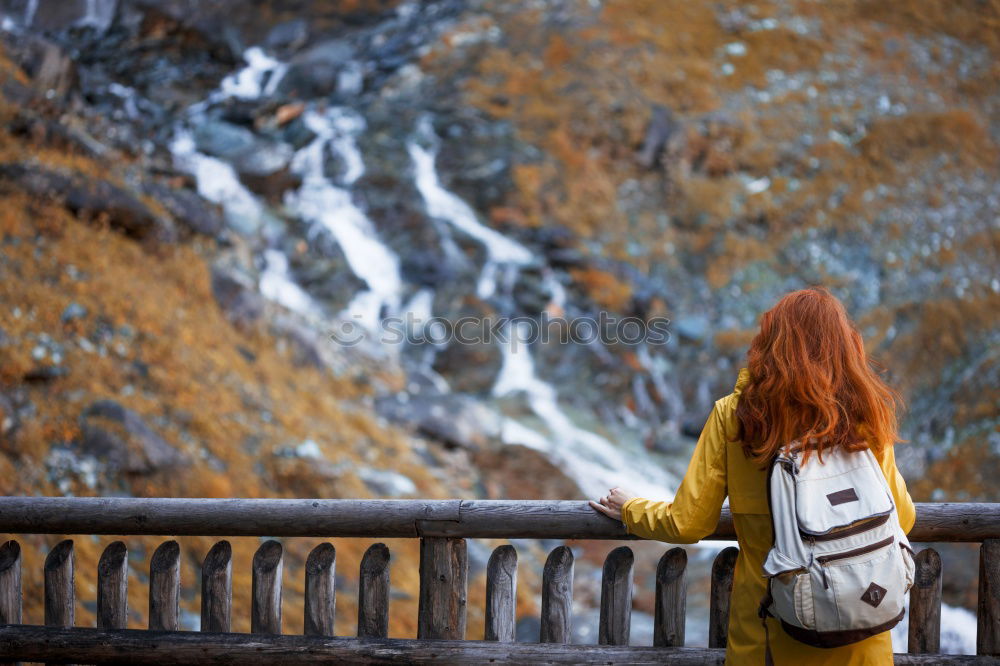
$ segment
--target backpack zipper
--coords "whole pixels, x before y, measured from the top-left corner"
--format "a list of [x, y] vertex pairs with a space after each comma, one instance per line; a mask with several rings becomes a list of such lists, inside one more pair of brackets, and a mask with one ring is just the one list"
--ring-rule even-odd
[[833, 561], [854, 557], [878, 550], [893, 543], [895, 536], [890, 536], [876, 543], [835, 554], [818, 556], [815, 560], [822, 565], [826, 565]]
[[886, 514], [874, 519], [867, 519], [863, 522], [841, 530], [818, 535], [808, 534], [807, 538], [813, 541], [828, 541], [856, 535], [883, 525], [889, 520], [891, 514]]

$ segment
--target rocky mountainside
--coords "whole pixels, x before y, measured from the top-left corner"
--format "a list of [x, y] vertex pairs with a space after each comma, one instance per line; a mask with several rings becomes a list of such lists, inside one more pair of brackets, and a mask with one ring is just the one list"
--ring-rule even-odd
[[[918, 500], [998, 500], [994, 475], [1000, 471], [1000, 293], [999, 64], [996, 2], [697, 2], [666, 0], [476, 0], [289, 2], [217, 0], [0, 0], [0, 194], [3, 198], [0, 253], [0, 491], [5, 493], [281, 497], [585, 497], [616, 483], [669, 496], [714, 399], [729, 392], [759, 314], [789, 289], [822, 282], [843, 298], [909, 404], [899, 458]], [[517, 344], [538, 321], [598, 319], [602, 313], [647, 323], [669, 319], [667, 341], [594, 340]], [[395, 578], [394, 636], [413, 633], [416, 581]], [[498, 322], [494, 337], [461, 344], [437, 336], [462, 320]], [[290, 552], [288, 618], [302, 606], [294, 568], [311, 543]], [[342, 576], [353, 577], [364, 545], [339, 543]], [[971, 579], [949, 579], [949, 601], [968, 604]], [[102, 544], [80, 544], [81, 569], [95, 565]], [[404, 563], [415, 563], [413, 544], [392, 545]], [[339, 618], [348, 634], [352, 599], [345, 593]], [[255, 544], [239, 542], [236, 555], [248, 561]]]

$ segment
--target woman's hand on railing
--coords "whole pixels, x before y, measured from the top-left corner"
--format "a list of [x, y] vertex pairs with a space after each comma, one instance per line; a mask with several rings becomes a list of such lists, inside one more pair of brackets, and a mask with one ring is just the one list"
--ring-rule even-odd
[[598, 502], [592, 501], [589, 502], [594, 509], [612, 518], [621, 521], [622, 519], [622, 508], [626, 502], [638, 496], [633, 493], [617, 487], [610, 489], [608, 495], [600, 498]]

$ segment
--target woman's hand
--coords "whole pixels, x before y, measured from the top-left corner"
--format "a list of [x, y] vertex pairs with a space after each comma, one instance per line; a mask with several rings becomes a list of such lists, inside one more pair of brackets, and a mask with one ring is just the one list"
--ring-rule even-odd
[[635, 494], [617, 487], [610, 490], [608, 495], [600, 498], [599, 502], [590, 501], [590, 506], [596, 510], [614, 519], [622, 521], [622, 506], [629, 500], [637, 497]]

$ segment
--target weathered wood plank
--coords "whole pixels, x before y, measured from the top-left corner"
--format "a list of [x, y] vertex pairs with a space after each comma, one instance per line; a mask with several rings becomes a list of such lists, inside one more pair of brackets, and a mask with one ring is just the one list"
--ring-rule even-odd
[[322, 543], [315, 547], [308, 556], [305, 569], [304, 622], [304, 634], [309, 635], [334, 636], [336, 598], [335, 575], [336, 553], [334, 546], [329, 543]]
[[74, 546], [72, 540], [67, 539], [60, 542], [48, 553], [44, 563], [44, 608], [45, 624], [49, 626], [70, 627], [74, 625], [75, 617], [74, 570]]
[[721, 551], [715, 559], [712, 565], [709, 621], [709, 647], [725, 648], [727, 640], [729, 613], [735, 564], [740, 550], [735, 547], [727, 547]]
[[[2, 497], [0, 501], [0, 532], [62, 534], [132, 534], [225, 536], [400, 537], [531, 538], [560, 539], [630, 539], [620, 522], [597, 513], [584, 501], [440, 500], [309, 500], [251, 499], [124, 498]], [[974, 503], [918, 503], [916, 524], [908, 536], [912, 542], [980, 541], [1000, 537], [1000, 504]], [[722, 512], [716, 532], [706, 538], [731, 540], [735, 536], [729, 511]]]
[[558, 546], [549, 555], [543, 569], [540, 638], [540, 643], [569, 643], [572, 623], [572, 607], [574, 568], [574, 555], [568, 546]]
[[1000, 539], [988, 539], [981, 544], [977, 616], [978, 620], [977, 635], [977, 653], [983, 655], [1000, 656]]
[[656, 573], [655, 607], [654, 614], [654, 646], [665, 647], [681, 647], [685, 643], [686, 595], [686, 584], [684, 576], [687, 564], [687, 552], [682, 548], [672, 548], [665, 553], [658, 562]]
[[255, 552], [252, 565], [252, 594], [251, 633], [281, 634], [281, 614], [283, 551], [281, 544], [274, 540], [267, 540]]
[[494, 550], [487, 564], [486, 581], [485, 640], [491, 641], [510, 642], [515, 641], [516, 615], [517, 553], [512, 545], [501, 545]]
[[[0, 624], [20, 624], [22, 620], [21, 565], [21, 549], [17, 541], [9, 540], [0, 549]], [[12, 666], [18, 662], [0, 661], [0, 666]]]
[[201, 631], [210, 632], [227, 632], [231, 630], [232, 586], [232, 547], [228, 541], [223, 540], [214, 544], [203, 561], [201, 573]]
[[[145, 630], [105, 630], [90, 628], [54, 628], [23, 625], [0, 626], [0, 644], [5, 658], [56, 663], [73, 659], [90, 663], [145, 664], [172, 666], [183, 664], [231, 664], [239, 666], [268, 663], [299, 664], [459, 664], [482, 663], [613, 664], [657, 665], [666, 663], [684, 666], [723, 665], [725, 650], [706, 648], [672, 648], [514, 643], [479, 641], [427, 641], [399, 639], [365, 639], [284, 635], [183, 632], [157, 632], [153, 641]], [[894, 662], [902, 666], [957, 665], [998, 666], [1000, 659], [973, 655], [897, 655]]]
[[938, 553], [933, 548], [927, 548], [920, 551], [915, 558], [915, 566], [914, 583], [910, 590], [910, 599], [908, 635], [908, 652], [912, 654], [934, 654], [940, 652], [940, 630], [942, 583], [942, 562]]
[[128, 552], [125, 543], [121, 541], [115, 541], [107, 546], [103, 552], [98, 564], [97, 599], [97, 627], [107, 629], [124, 629], [127, 625]]
[[465, 635], [467, 594], [467, 547], [464, 538], [421, 538], [420, 553], [420, 591], [418, 607], [418, 638], [449, 639], [463, 639]]
[[630, 636], [634, 556], [630, 548], [623, 546], [614, 549], [607, 557], [603, 565], [598, 640], [600, 645], [628, 645]]
[[150, 630], [174, 631], [179, 628], [180, 551], [177, 541], [170, 540], [160, 544], [154, 552], [150, 560], [148, 625]]
[[0, 624], [20, 624], [22, 617], [21, 558], [21, 549], [19, 543], [14, 540], [9, 540], [0, 547]]
[[376, 543], [369, 547], [364, 554], [360, 569], [358, 615], [358, 637], [367, 638], [384, 638], [388, 636], [390, 577], [390, 552], [384, 543]]

